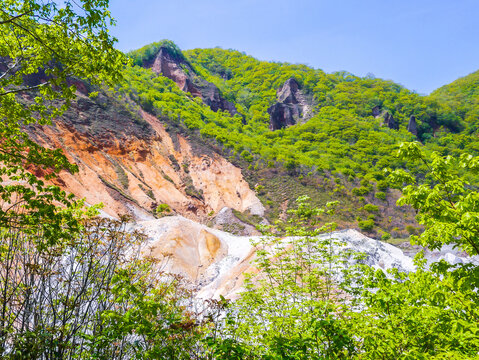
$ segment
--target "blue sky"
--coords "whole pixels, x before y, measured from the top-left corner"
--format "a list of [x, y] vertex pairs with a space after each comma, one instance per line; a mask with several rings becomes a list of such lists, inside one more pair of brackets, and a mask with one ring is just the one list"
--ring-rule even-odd
[[479, 69], [479, 1], [475, 0], [315, 0], [277, 0], [273, 1], [259, 0], [154, 0], [110, 0], [111, 13], [117, 20], [117, 25], [111, 33], [119, 39], [117, 47], [124, 51], [135, 49], [152, 42], [167, 39], [173, 40], [183, 49], [215, 47], [230, 48], [242, 51], [262, 60], [285, 61], [292, 63], [302, 63], [328, 72], [346, 70], [360, 76], [372, 73], [378, 77], [394, 80], [410, 89], [426, 94], [443, 85]]

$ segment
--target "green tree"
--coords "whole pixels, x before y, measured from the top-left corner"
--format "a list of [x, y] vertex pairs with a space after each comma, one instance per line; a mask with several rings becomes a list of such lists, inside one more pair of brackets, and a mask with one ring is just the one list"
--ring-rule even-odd
[[349, 331], [348, 314], [355, 305], [354, 298], [346, 294], [354, 293], [353, 278], [358, 276], [355, 266], [348, 266], [347, 260], [354, 255], [348, 251], [336, 251], [343, 245], [331, 236], [317, 237], [322, 232], [331, 232], [336, 228], [334, 223], [321, 224], [320, 218], [332, 214], [335, 204], [329, 203], [325, 210], [311, 207], [306, 196], [298, 199], [298, 208], [291, 211], [292, 217], [288, 224], [281, 224], [279, 228], [287, 237], [268, 237], [255, 244], [256, 250], [255, 270], [246, 278], [245, 289], [240, 295], [239, 299], [229, 305], [221, 337], [213, 348], [218, 357], [262, 359], [349, 359], [356, 353], [354, 334]]
[[55, 1], [15, 0], [1, 0], [0, 5], [0, 112], [0, 175], [3, 181], [0, 187], [0, 226], [20, 228], [24, 231], [37, 231], [38, 227], [42, 228], [44, 246], [48, 246], [78, 231], [78, 217], [72, 209], [82, 206], [56, 187], [46, 185], [41, 178], [49, 179], [62, 170], [74, 172], [77, 168], [70, 164], [61, 151], [42, 147], [29, 139], [24, 127], [34, 124], [44, 125], [62, 114], [75, 97], [75, 83], [79, 78], [97, 86], [111, 84], [120, 78], [124, 56], [113, 48], [114, 39], [108, 34], [108, 26], [113, 22], [107, 9], [108, 1], [98, 0], [67, 1], [60, 7]]
[[398, 169], [391, 174], [391, 181], [401, 185], [406, 184], [402, 191], [403, 195], [397, 204], [411, 206], [418, 211], [417, 218], [418, 222], [426, 228], [420, 237], [413, 237], [413, 241], [435, 250], [446, 244], [455, 244], [471, 255], [479, 255], [479, 194], [477, 190], [477, 183], [471, 183], [479, 169], [479, 158], [468, 154], [463, 154], [458, 158], [450, 156], [445, 157], [436, 152], [428, 157], [417, 143], [402, 143], [398, 153], [400, 158], [409, 159], [411, 163], [418, 162], [423, 164], [427, 169], [425, 183], [417, 184], [416, 177], [402, 169]]
[[[415, 259], [417, 270], [408, 274], [392, 270], [387, 277], [384, 271], [365, 268], [364, 291], [361, 297], [364, 304], [363, 311], [353, 314], [354, 333], [361, 339], [358, 349], [365, 359], [476, 359], [479, 352], [479, 267], [474, 264], [449, 264], [443, 260], [426, 267], [426, 262], [420, 253]], [[389, 181], [397, 186], [405, 186], [398, 204], [411, 206], [417, 210], [417, 221], [426, 228], [421, 235], [411, 237], [413, 242], [435, 250], [446, 244], [453, 244], [472, 255], [478, 254], [479, 204], [476, 184], [468, 182], [470, 175], [478, 171], [479, 158], [464, 154], [460, 158], [444, 157], [437, 153], [427, 156], [418, 143], [405, 143], [400, 146], [399, 157], [409, 163], [413, 169], [418, 169], [418, 162], [427, 168], [423, 184], [417, 184], [417, 174], [399, 170], [392, 172]]]

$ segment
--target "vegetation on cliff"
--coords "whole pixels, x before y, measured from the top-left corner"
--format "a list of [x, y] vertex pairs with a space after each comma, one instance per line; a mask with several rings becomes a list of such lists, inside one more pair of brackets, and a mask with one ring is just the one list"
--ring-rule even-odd
[[[403, 189], [399, 204], [414, 208], [424, 232], [411, 240], [433, 249], [452, 242], [471, 255], [479, 254], [477, 173], [479, 160], [475, 153], [476, 97], [476, 73], [436, 92], [430, 97], [422, 97], [388, 81], [342, 73], [329, 74], [300, 65], [260, 62], [239, 52], [219, 49], [190, 51], [183, 54], [200, 76], [215, 84], [226, 98], [234, 103], [240, 114], [212, 110], [190, 94], [181, 92], [173, 81], [135, 65], [122, 71], [124, 56], [112, 48], [114, 40], [107, 33], [108, 1], [97, 0], [68, 1], [60, 8], [55, 2], [2, 0], [0, 16], [0, 177], [0, 357], [7, 359], [459, 359], [475, 358], [479, 355], [478, 265], [435, 263], [428, 270], [420, 256], [416, 259], [418, 270], [407, 274], [390, 269], [389, 274], [359, 265], [350, 266], [349, 260], [361, 254], [336, 253], [334, 239], [316, 237], [320, 231], [331, 231], [336, 225], [328, 221], [337, 203], [328, 202], [324, 211], [309, 204], [304, 196], [290, 212], [289, 221], [277, 224], [277, 232], [293, 236], [290, 244], [271, 236], [258, 245], [256, 275], [251, 275], [238, 301], [192, 301], [192, 290], [178, 277], [162, 272], [161, 264], [142, 256], [143, 235], [125, 231], [125, 220], [92, 219], [81, 203], [57, 187], [46, 185], [43, 179], [52, 179], [60, 170], [77, 171], [60, 151], [41, 147], [27, 137], [23, 126], [34, 123], [45, 124], [64, 113], [75, 94], [72, 85], [78, 76], [99, 86], [113, 85], [123, 77], [118, 89], [152, 113], [188, 130], [197, 131], [207, 140], [222, 145], [253, 168], [272, 168], [279, 163], [294, 176], [323, 176], [345, 195], [364, 196], [377, 189], [375, 197], [382, 201], [389, 186]], [[276, 91], [288, 78], [295, 78], [314, 106], [314, 114], [307, 122], [270, 132], [268, 109], [276, 100]], [[151, 58], [160, 45], [178, 51], [171, 43], [161, 43], [132, 54], [137, 64]], [[375, 106], [396, 119], [399, 129], [380, 126], [381, 120], [369, 114]], [[418, 119], [418, 135], [425, 145], [399, 142], [415, 138], [404, 127], [412, 114]], [[374, 222], [379, 206], [365, 203], [361, 210], [368, 216], [362, 223], [366, 230]], [[347, 183], [357, 185], [348, 194]], [[256, 188], [259, 193], [266, 188], [260, 184]]]
[[[297, 185], [291, 189], [297, 196], [309, 191], [314, 204], [341, 199], [348, 199], [335, 216], [340, 225], [355, 223], [357, 227], [378, 237], [392, 233], [397, 237], [407, 237], [406, 225], [412, 228], [419, 226], [411, 218], [400, 217], [394, 207], [397, 195], [385, 180], [383, 168], [402, 168], [405, 163], [393, 156], [400, 142], [418, 140], [424, 143], [426, 152], [438, 151], [443, 155], [459, 156], [465, 151], [476, 155], [477, 141], [474, 128], [478, 118], [472, 110], [473, 96], [456, 95], [453, 102], [444, 96], [438, 96], [442, 90], [429, 96], [422, 96], [410, 91], [395, 83], [370, 76], [362, 78], [346, 72], [328, 73], [302, 65], [260, 61], [239, 51], [216, 49], [192, 49], [183, 53], [194, 72], [191, 79], [205, 79], [217, 86], [222, 96], [233, 103], [239, 114], [233, 115], [223, 111], [214, 111], [197, 97], [180, 90], [172, 80], [140, 66], [127, 67], [124, 72], [125, 80], [120, 87], [120, 93], [130, 97], [145, 109], [185, 132], [199, 133], [206, 142], [219, 147], [248, 173], [252, 186], [260, 185], [265, 189], [259, 194], [267, 208], [267, 215], [274, 220], [279, 216], [278, 210], [287, 199], [291, 207], [293, 198], [284, 198], [274, 184], [280, 172], [287, 184], [289, 175]], [[269, 108], [278, 101], [278, 91], [289, 79], [295, 79], [311, 110], [311, 116], [294, 125], [271, 131]], [[179, 48], [167, 40], [129, 53], [137, 65], [144, 58], [152, 59], [161, 46], [177, 55]], [[374, 214], [357, 211], [365, 205], [378, 206], [381, 210]], [[474, 90], [462, 90], [458, 82], [456, 93], [465, 94]], [[423, 165], [418, 164], [422, 172], [427, 170]], [[393, 219], [404, 219], [397, 223]]]

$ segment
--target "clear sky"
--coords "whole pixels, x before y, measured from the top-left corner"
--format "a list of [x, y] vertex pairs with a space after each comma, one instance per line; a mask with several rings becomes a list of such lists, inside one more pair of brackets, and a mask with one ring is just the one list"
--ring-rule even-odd
[[479, 0], [241, 0], [110, 0], [111, 13], [117, 20], [117, 25], [111, 32], [119, 41], [117, 47], [125, 52], [162, 39], [171, 39], [182, 49], [219, 47], [239, 50], [262, 60], [302, 63], [328, 72], [346, 70], [361, 77], [371, 72], [377, 77], [394, 80], [410, 89], [426, 94], [443, 85], [479, 69]]

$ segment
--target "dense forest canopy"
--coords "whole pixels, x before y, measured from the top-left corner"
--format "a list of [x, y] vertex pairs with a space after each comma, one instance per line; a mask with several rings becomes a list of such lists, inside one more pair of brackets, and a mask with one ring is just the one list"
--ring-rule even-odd
[[[214, 112], [197, 99], [179, 90], [172, 81], [138, 66], [128, 67], [125, 71], [126, 80], [121, 89], [125, 93], [129, 94], [145, 108], [159, 116], [165, 116], [173, 119], [189, 129], [198, 129], [202, 135], [230, 149], [250, 162], [266, 164], [270, 161], [282, 163], [287, 167], [301, 169], [305, 174], [311, 171], [320, 173], [324, 171], [346, 175], [368, 175], [380, 171], [386, 166], [395, 167], [399, 165], [391, 156], [399, 142], [407, 140], [418, 140], [424, 143], [428, 149], [439, 151], [443, 154], [459, 155], [464, 149], [475, 154], [478, 147], [475, 132], [478, 116], [473, 110], [476, 99], [472, 90], [468, 90], [468, 83], [473, 84], [477, 74], [473, 74], [437, 91], [430, 96], [421, 96], [391, 81], [379, 79], [372, 76], [358, 77], [346, 72], [327, 73], [304, 65], [261, 61], [238, 51], [216, 48], [191, 50], [181, 53], [195, 71], [195, 76], [203, 78], [217, 86], [223, 96], [234, 104], [239, 113], [234, 116], [226, 112]], [[268, 108], [276, 102], [277, 90], [290, 78], [295, 79], [313, 108], [312, 117], [293, 126], [270, 132]], [[146, 59], [151, 59], [161, 46], [165, 46], [177, 55], [180, 49], [170, 41], [162, 41], [129, 53], [135, 64], [139, 64]], [[381, 125], [383, 119], [371, 116], [374, 107], [391, 115], [398, 124], [399, 131]], [[417, 124], [417, 137], [406, 130], [411, 115], [415, 117]]]

